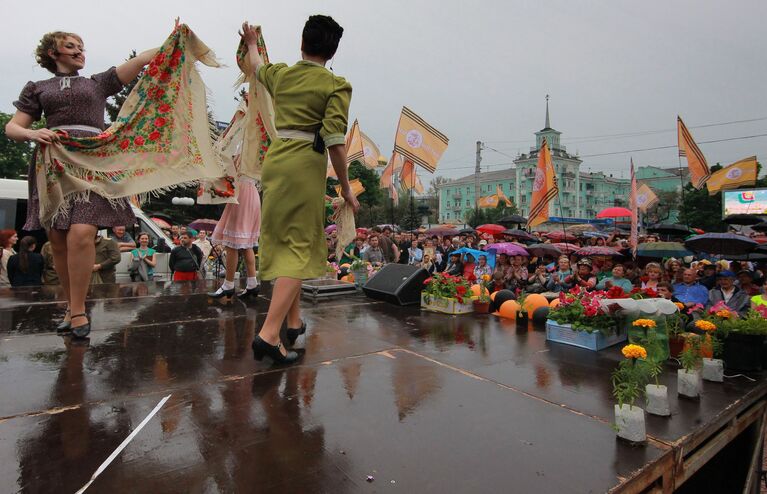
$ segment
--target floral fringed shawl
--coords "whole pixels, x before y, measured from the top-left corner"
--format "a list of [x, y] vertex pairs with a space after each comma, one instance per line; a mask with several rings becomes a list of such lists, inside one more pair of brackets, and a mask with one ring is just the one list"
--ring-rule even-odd
[[[274, 121], [274, 111], [272, 99], [267, 90], [256, 78], [255, 73], [250, 66], [247, 46], [241, 41], [236, 53], [237, 63], [242, 72], [237, 82], [238, 86], [243, 83], [248, 82], [248, 93], [236, 111], [227, 129], [222, 133], [215, 146], [225, 167], [225, 175], [214, 180], [204, 180], [198, 190], [198, 204], [215, 204], [231, 202], [237, 202], [239, 176], [246, 176], [260, 182], [262, 165], [272, 139], [276, 136]], [[268, 56], [260, 25], [258, 28], [258, 51], [264, 63], [268, 63]]]
[[111, 200], [134, 196], [144, 197], [161, 193], [178, 187], [196, 184], [202, 179], [220, 177], [223, 170], [221, 160], [214, 150], [207, 110], [206, 88], [195, 66], [196, 60], [213, 67], [219, 67], [214, 54], [186, 25], [180, 25], [165, 41], [124, 103], [115, 123], [98, 136], [77, 138], [61, 136], [58, 144], [40, 146], [36, 156], [37, 184], [40, 197], [40, 219], [43, 225], [50, 225], [56, 215], [65, 214], [71, 201], [87, 201], [91, 191]]

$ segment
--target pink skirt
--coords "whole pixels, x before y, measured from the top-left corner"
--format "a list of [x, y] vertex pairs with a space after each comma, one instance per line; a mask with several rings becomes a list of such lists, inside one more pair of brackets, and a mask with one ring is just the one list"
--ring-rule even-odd
[[210, 239], [213, 245], [221, 244], [227, 247], [237, 249], [246, 249], [255, 247], [258, 243], [261, 218], [261, 204], [259, 194], [254, 180], [247, 177], [241, 177], [238, 184], [240, 188], [238, 198], [239, 204], [230, 203], [226, 204], [224, 211]]

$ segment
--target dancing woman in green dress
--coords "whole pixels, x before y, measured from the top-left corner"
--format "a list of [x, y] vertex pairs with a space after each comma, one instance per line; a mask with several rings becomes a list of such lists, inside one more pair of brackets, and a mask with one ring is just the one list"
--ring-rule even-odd
[[263, 196], [261, 233], [259, 249], [259, 269], [262, 280], [275, 280], [269, 310], [263, 326], [253, 342], [254, 359], [261, 360], [266, 354], [276, 364], [292, 364], [302, 355], [285, 349], [280, 337], [280, 327], [287, 320], [286, 343], [291, 345], [307, 329], [300, 317], [300, 289], [302, 280], [321, 277], [325, 271], [327, 251], [323, 228], [324, 224], [327, 156], [322, 146], [323, 142], [342, 188], [341, 195], [356, 213], [359, 205], [350, 188], [347, 174], [345, 140], [352, 89], [348, 82], [325, 68], [325, 64], [335, 55], [343, 30], [330, 16], [310, 16], [304, 27], [301, 47], [302, 59], [294, 65], [263, 63], [257, 49], [257, 33], [255, 27], [243, 23], [241, 36], [247, 45], [251, 66], [274, 100], [277, 138], [271, 143], [262, 167]]

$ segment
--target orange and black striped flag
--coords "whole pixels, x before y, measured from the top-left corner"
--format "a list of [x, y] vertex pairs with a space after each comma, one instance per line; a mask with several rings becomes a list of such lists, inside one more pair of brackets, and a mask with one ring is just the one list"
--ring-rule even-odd
[[403, 107], [396, 133], [394, 151], [400, 154], [407, 160], [424, 168], [431, 173], [435, 172], [439, 160], [448, 146], [448, 138], [408, 108]]
[[686, 157], [690, 174], [690, 178], [693, 186], [697, 189], [701, 189], [704, 185], [711, 175], [705, 157], [693, 139], [689, 131], [679, 115], [677, 128], [678, 132], [678, 141], [679, 157]]
[[534, 227], [549, 220], [549, 210], [548, 205], [551, 200], [558, 195], [558, 189], [557, 180], [552, 160], [551, 154], [545, 139], [544, 139], [538, 155], [538, 160], [533, 187], [531, 202], [531, 208], [528, 217], [527, 227]]

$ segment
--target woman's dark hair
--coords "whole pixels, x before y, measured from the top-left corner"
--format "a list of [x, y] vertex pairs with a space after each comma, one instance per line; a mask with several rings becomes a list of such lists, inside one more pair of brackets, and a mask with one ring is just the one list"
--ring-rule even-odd
[[34, 249], [36, 245], [36, 239], [31, 236], [26, 236], [21, 239], [18, 255], [19, 255], [19, 270], [24, 273], [27, 273], [29, 269], [29, 258], [30, 250]]
[[302, 49], [305, 54], [312, 56], [318, 56], [328, 60], [334, 56], [343, 33], [343, 28], [334, 20], [330, 16], [318, 15], [314, 15], [309, 17], [304, 27], [302, 35]]
[[138, 242], [142, 236], [146, 235], [148, 238], [148, 242], [151, 242], [151, 236], [146, 232], [140, 232], [136, 237], [136, 241]]

